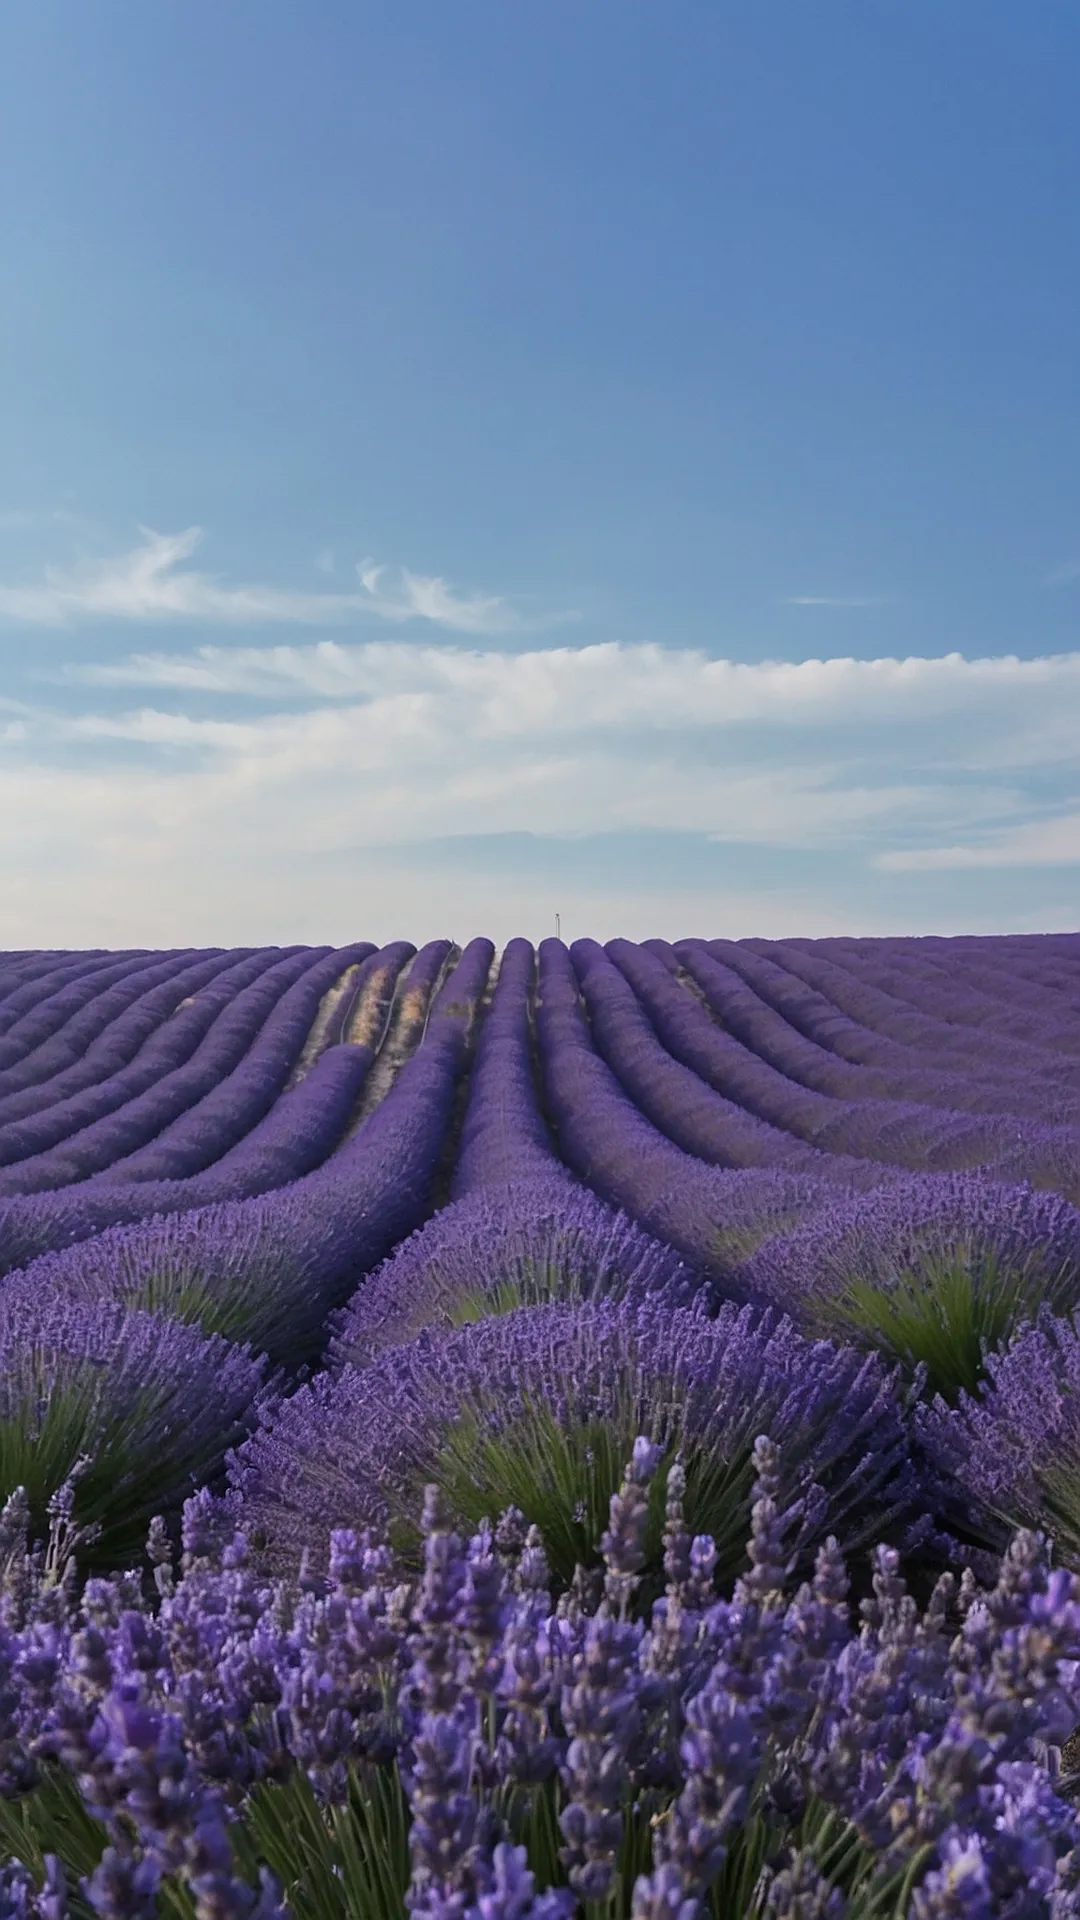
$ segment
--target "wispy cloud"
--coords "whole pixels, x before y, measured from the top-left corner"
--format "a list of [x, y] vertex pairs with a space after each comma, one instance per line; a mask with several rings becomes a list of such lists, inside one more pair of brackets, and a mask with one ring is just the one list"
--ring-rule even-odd
[[1080, 812], [1072, 809], [1010, 827], [1003, 832], [961, 844], [890, 851], [878, 856], [874, 864], [886, 871], [942, 871], [972, 869], [998, 869], [1080, 864]]
[[838, 595], [803, 594], [787, 596], [785, 604], [794, 606], [840, 608], [854, 609], [875, 607], [885, 604], [884, 596], [874, 595]]
[[1053, 587], [1070, 584], [1080, 579], [1080, 560], [1071, 560], [1060, 565], [1045, 576], [1043, 582], [1044, 586]]
[[455, 632], [490, 637], [519, 630], [523, 622], [505, 598], [485, 594], [459, 595], [443, 578], [424, 576], [402, 568], [396, 575], [367, 559], [358, 565], [359, 589], [348, 592], [305, 592], [269, 585], [231, 585], [188, 564], [200, 541], [201, 529], [194, 526], [174, 535], [141, 528], [142, 544], [122, 555], [85, 561], [69, 569], [48, 567], [40, 580], [24, 584], [0, 584], [0, 620], [56, 628], [100, 620], [217, 624], [239, 627], [271, 623], [314, 626], [372, 617], [392, 623], [425, 622]]
[[20, 532], [47, 525], [77, 525], [79, 517], [66, 508], [57, 507], [51, 509], [29, 508], [18, 508], [0, 509], [0, 532]]
[[[920, 741], [936, 763], [977, 769], [1078, 759], [1080, 752], [1072, 717], [1080, 698], [1080, 652], [1027, 660], [1008, 655], [971, 660], [962, 655], [861, 660], [845, 657], [789, 662], [740, 663], [695, 650], [612, 643], [507, 652], [379, 641], [351, 645], [328, 640], [312, 645], [280, 645], [268, 648], [203, 646], [188, 652], [139, 654], [118, 662], [68, 669], [68, 680], [100, 686], [251, 696], [270, 701], [294, 698], [326, 702], [415, 698], [467, 706], [469, 730], [520, 735], [723, 730], [757, 725], [810, 735], [825, 728], [844, 728], [857, 748], [860, 729], [903, 729], [900, 754], [917, 757]], [[930, 736], [935, 723], [944, 728], [944, 737]]]
[[[569, 842], [593, 834], [683, 833], [780, 857], [829, 856], [854, 877], [974, 867], [1080, 864], [1080, 739], [1072, 719], [1080, 702], [1080, 652], [1035, 660], [961, 657], [749, 663], [654, 645], [512, 648], [371, 638], [367, 643], [201, 646], [68, 671], [63, 703], [12, 701], [0, 705], [0, 854], [6, 877], [0, 924], [19, 945], [34, 899], [84, 903], [86, 940], [102, 938], [101, 900], [128, 901], [146, 888], [160, 904], [160, 937], [178, 938], [183, 926], [168, 898], [228, 903], [277, 876], [282, 900], [306, 898], [338, 901], [341, 874], [375, 873], [450, 840], [513, 833]], [[530, 928], [524, 882], [512, 908]], [[29, 903], [15, 933], [12, 901]], [[138, 704], [117, 705], [128, 688]]]
[[[934, 658], [745, 663], [654, 645], [502, 650], [373, 641], [360, 645], [202, 647], [185, 653], [145, 655], [68, 673], [69, 683], [140, 690], [151, 702], [133, 713], [15, 715], [48, 755], [51, 742], [191, 752], [193, 765], [243, 768], [251, 790], [287, 785], [300, 819], [310, 812], [312, 793], [332, 789], [331, 813], [368, 841], [502, 830], [578, 833], [644, 828], [694, 831], [742, 843], [813, 847], [864, 845], [869, 854], [901, 835], [917, 847], [1021, 819], [1030, 770], [1080, 769], [1080, 742], [1059, 720], [1080, 701], [1080, 653], [1045, 660]], [[223, 720], [187, 703], [192, 694], [257, 699], [261, 705]]]

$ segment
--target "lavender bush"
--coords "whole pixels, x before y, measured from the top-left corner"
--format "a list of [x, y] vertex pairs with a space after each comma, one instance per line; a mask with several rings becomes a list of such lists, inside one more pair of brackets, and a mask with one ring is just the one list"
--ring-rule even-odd
[[878, 1350], [910, 1371], [925, 1367], [930, 1388], [953, 1400], [961, 1389], [973, 1392], [982, 1374], [984, 1353], [1002, 1344], [1016, 1326], [1046, 1303], [1060, 1311], [1080, 1299], [1080, 1212], [1063, 1197], [957, 1174], [951, 1177], [913, 1176], [888, 1188], [824, 1211], [790, 1233], [765, 1242], [748, 1260], [742, 1275], [745, 1288], [788, 1309], [803, 1325]]
[[448, 1329], [485, 1316], [552, 1301], [581, 1303], [606, 1298], [637, 1301], [655, 1294], [671, 1306], [707, 1305], [713, 1294], [705, 1281], [671, 1248], [649, 1236], [631, 1220], [572, 1183], [548, 1179], [481, 1190], [445, 1208], [399, 1246], [386, 1262], [362, 1283], [349, 1305], [337, 1316], [330, 1351], [331, 1365], [363, 1367], [386, 1348], [402, 1345], [426, 1327]]
[[1048, 1565], [1033, 1534], [1018, 1535], [989, 1588], [943, 1576], [922, 1613], [906, 1591], [895, 1551], [877, 1550], [872, 1593], [852, 1620], [844, 1565], [833, 1540], [822, 1543], [807, 1581], [793, 1586], [784, 1467], [772, 1442], [757, 1441], [748, 1567], [728, 1601], [715, 1594], [716, 1543], [688, 1533], [681, 1468], [668, 1475], [663, 1526], [664, 1589], [645, 1618], [638, 1603], [658, 1449], [640, 1436], [608, 1511], [599, 1591], [553, 1602], [545, 1542], [513, 1512], [467, 1539], [454, 1532], [433, 1487], [424, 1499], [422, 1572], [414, 1584], [396, 1585], [385, 1545], [343, 1529], [331, 1535], [328, 1576], [282, 1587], [265, 1582], [205, 1496], [188, 1504], [179, 1580], [157, 1528], [150, 1534], [158, 1597], [151, 1606], [131, 1579], [52, 1584], [57, 1557], [29, 1556], [10, 1502], [0, 1521], [8, 1561], [0, 1653], [0, 1828], [10, 1860], [0, 1880], [0, 1912], [60, 1919], [79, 1904], [109, 1920], [161, 1912], [311, 1920], [397, 1920], [402, 1913], [476, 1920], [557, 1920], [576, 1912], [630, 1919], [944, 1920], [951, 1915], [1064, 1920], [1080, 1911], [1080, 1825], [1058, 1755], [1080, 1713], [1080, 1580]]
[[243, 1435], [264, 1398], [262, 1366], [248, 1352], [177, 1321], [107, 1303], [85, 1305], [47, 1287], [7, 1283], [0, 1320], [0, 1498], [23, 1486], [32, 1519], [41, 1524], [49, 1501], [77, 1468], [73, 1513], [78, 1525], [95, 1529], [94, 1562], [112, 1565], [137, 1548], [151, 1512], [179, 1507], [187, 1492], [217, 1471], [229, 1446]]
[[[240, 1450], [229, 1468], [239, 1522], [259, 1541], [269, 1566], [294, 1568], [305, 1548], [316, 1550], [335, 1521], [394, 1528], [397, 1516], [410, 1514], [425, 1482], [438, 1480], [457, 1519], [470, 1524], [514, 1504], [543, 1529], [555, 1570], [567, 1582], [576, 1563], [595, 1561], [611, 1492], [635, 1435], [644, 1432], [661, 1447], [666, 1465], [683, 1449], [694, 1526], [714, 1533], [725, 1572], [733, 1578], [742, 1546], [741, 1516], [755, 1435], [768, 1428], [786, 1450], [785, 1500], [804, 1502], [799, 1541], [804, 1553], [830, 1530], [851, 1546], [875, 1537], [919, 1511], [919, 1486], [909, 1458], [903, 1412], [891, 1378], [875, 1357], [804, 1339], [790, 1322], [768, 1312], [725, 1306], [713, 1322], [689, 1310], [648, 1302], [632, 1307], [609, 1303], [528, 1307], [417, 1339], [375, 1357], [367, 1367], [319, 1377], [286, 1400]], [[649, 1551], [658, 1551], [658, 1526], [653, 1526]]]
[[288, 1247], [275, 1232], [274, 1210], [226, 1205], [169, 1215], [130, 1226], [113, 1227], [72, 1247], [43, 1256], [3, 1282], [3, 1301], [51, 1293], [92, 1308], [109, 1304], [168, 1316], [268, 1354], [275, 1362], [302, 1346], [306, 1328], [297, 1293], [303, 1270], [288, 1259]]
[[1076, 1315], [1062, 1319], [1043, 1311], [1035, 1324], [1021, 1327], [1004, 1350], [988, 1355], [980, 1394], [962, 1394], [955, 1409], [940, 1400], [918, 1412], [918, 1437], [951, 1486], [954, 1516], [961, 1524], [981, 1526], [991, 1539], [1002, 1540], [1018, 1523], [1048, 1528], [1055, 1536], [1059, 1553], [1071, 1566], [1080, 1567], [1080, 1329]]

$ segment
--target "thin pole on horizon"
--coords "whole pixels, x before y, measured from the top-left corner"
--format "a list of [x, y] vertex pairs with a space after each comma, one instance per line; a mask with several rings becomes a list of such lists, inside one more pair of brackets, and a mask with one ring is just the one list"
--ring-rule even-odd
[[555, 915], [556, 938], [561, 940], [561, 921], [559, 913], [557, 911]]

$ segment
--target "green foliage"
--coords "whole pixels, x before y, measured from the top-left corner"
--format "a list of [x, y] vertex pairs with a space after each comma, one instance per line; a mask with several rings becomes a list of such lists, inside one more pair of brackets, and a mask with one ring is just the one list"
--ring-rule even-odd
[[452, 1326], [458, 1326], [477, 1323], [483, 1319], [512, 1312], [524, 1305], [536, 1304], [538, 1299], [556, 1297], [552, 1295], [526, 1295], [525, 1290], [515, 1281], [507, 1280], [491, 1290], [462, 1295], [449, 1306], [447, 1318]]
[[[512, 1312], [521, 1307], [529, 1307], [555, 1302], [582, 1302], [586, 1297], [586, 1291], [577, 1272], [562, 1260], [552, 1255], [520, 1262], [513, 1276], [507, 1276], [490, 1288], [463, 1295], [449, 1307], [448, 1317], [452, 1325], [461, 1325]], [[610, 1298], [618, 1298], [620, 1289], [616, 1281], [608, 1289]]]
[[122, 1416], [103, 1417], [96, 1373], [89, 1365], [82, 1376], [33, 1400], [23, 1397], [0, 1424], [0, 1500], [21, 1486], [29, 1501], [32, 1537], [48, 1532], [48, 1501], [83, 1462], [76, 1479], [74, 1517], [80, 1529], [98, 1530], [80, 1546], [80, 1562], [86, 1569], [131, 1564], [142, 1557], [148, 1519], [162, 1501], [162, 1459], [131, 1443], [128, 1426], [137, 1424], [139, 1408], [125, 1408]]
[[[1057, 1455], [1035, 1472], [1039, 1492], [1040, 1522], [1053, 1539], [1055, 1558], [1062, 1564], [1075, 1571], [1080, 1571], [1080, 1450], [1059, 1437]], [[1015, 1524], [1012, 1514], [1003, 1513], [1000, 1517], [1008, 1527]]]
[[110, 1296], [129, 1309], [153, 1312], [197, 1326], [207, 1334], [218, 1334], [239, 1345], [250, 1344], [257, 1352], [267, 1346], [268, 1318], [275, 1323], [281, 1312], [281, 1277], [271, 1249], [262, 1252], [249, 1242], [235, 1262], [235, 1270], [224, 1269], [215, 1275], [206, 1273], [206, 1254], [172, 1244], [164, 1235], [159, 1246], [140, 1238], [138, 1258], [132, 1258], [121, 1240], [114, 1248], [115, 1267], [111, 1277]]
[[[321, 1805], [304, 1774], [295, 1771], [284, 1784], [256, 1786], [231, 1830], [236, 1870], [254, 1886], [263, 1863], [276, 1874], [295, 1920], [401, 1920], [409, 1877], [408, 1809], [396, 1765], [351, 1768], [345, 1799], [333, 1808]], [[884, 1882], [877, 1878], [878, 1859], [843, 1818], [813, 1799], [794, 1830], [780, 1827], [755, 1806], [729, 1846], [728, 1855], [707, 1899], [714, 1920], [765, 1920], [768, 1868], [792, 1846], [810, 1853], [830, 1884], [846, 1894], [849, 1920], [903, 1920], [929, 1848]], [[92, 1873], [105, 1844], [105, 1829], [84, 1811], [73, 1781], [51, 1769], [38, 1788], [19, 1802], [0, 1802], [0, 1854], [20, 1858], [40, 1879], [45, 1853], [55, 1853], [66, 1866], [74, 1920], [91, 1920], [91, 1910], [77, 1886]], [[511, 1795], [497, 1794], [492, 1810], [514, 1844], [524, 1844], [538, 1889], [565, 1884], [558, 1822], [565, 1794], [557, 1778]], [[587, 1910], [593, 1920], [629, 1920], [635, 1880], [651, 1870], [654, 1832], [666, 1817], [671, 1795], [653, 1790], [626, 1806], [613, 1893], [602, 1905]], [[193, 1920], [191, 1893], [171, 1877], [161, 1888], [161, 1911], [180, 1920]]]
[[[617, 1491], [636, 1436], [644, 1430], [641, 1409], [628, 1392], [613, 1418], [559, 1422], [546, 1402], [523, 1396], [512, 1419], [494, 1431], [481, 1408], [465, 1409], [449, 1431], [438, 1460], [425, 1469], [425, 1479], [437, 1478], [458, 1524], [470, 1529], [514, 1506], [541, 1529], [556, 1587], [569, 1586], [577, 1566], [597, 1567], [612, 1495]], [[687, 1476], [686, 1523], [692, 1533], [711, 1533], [717, 1546], [719, 1577], [727, 1583], [745, 1561], [745, 1518], [753, 1467], [748, 1450], [733, 1459], [682, 1438], [676, 1403], [656, 1395], [663, 1412], [665, 1455], [649, 1486], [649, 1517], [640, 1601], [646, 1608], [661, 1589], [663, 1519], [668, 1470], [681, 1446]], [[418, 1534], [398, 1524], [394, 1542], [410, 1559], [415, 1558]]]
[[[282, 1883], [289, 1906], [298, 1920], [400, 1920], [409, 1874], [407, 1802], [395, 1767], [351, 1769], [346, 1799], [338, 1807], [321, 1806], [304, 1774], [296, 1770], [284, 1785], [261, 1785], [251, 1793], [231, 1831], [236, 1870], [255, 1886], [260, 1865], [267, 1864]], [[0, 1801], [0, 1858], [19, 1858], [40, 1880], [46, 1854], [55, 1854], [65, 1865], [75, 1920], [88, 1920], [92, 1910], [78, 1890], [80, 1881], [93, 1873], [108, 1840], [104, 1826], [86, 1812], [73, 1779], [51, 1767], [33, 1792], [16, 1801]], [[195, 1914], [189, 1892], [171, 1877], [161, 1888], [161, 1911], [183, 1917]]]
[[758, 1221], [741, 1226], [714, 1222], [710, 1236], [712, 1263], [720, 1274], [726, 1272], [750, 1258], [765, 1241], [775, 1236], [793, 1231], [800, 1223], [801, 1215], [794, 1212], [771, 1215], [762, 1214]]
[[104, 1827], [87, 1812], [73, 1778], [57, 1767], [49, 1767], [34, 1790], [18, 1800], [0, 1799], [0, 1859], [13, 1858], [22, 1861], [39, 1879], [44, 1873], [44, 1855], [53, 1853], [64, 1863], [72, 1890], [81, 1878], [91, 1875], [107, 1842]]
[[346, 1799], [330, 1809], [320, 1805], [305, 1775], [295, 1771], [285, 1784], [256, 1787], [234, 1832], [234, 1850], [240, 1870], [254, 1882], [260, 1864], [266, 1863], [279, 1879], [296, 1920], [392, 1920], [400, 1920], [409, 1877], [408, 1810], [396, 1766], [351, 1768]]
[[251, 1306], [235, 1293], [216, 1294], [207, 1285], [204, 1279], [187, 1271], [163, 1266], [117, 1287], [117, 1296], [127, 1308], [160, 1313], [199, 1327], [209, 1333], [219, 1333], [240, 1345], [250, 1338]]
[[1006, 1265], [991, 1254], [979, 1255], [959, 1246], [946, 1256], [930, 1257], [898, 1274], [887, 1286], [852, 1276], [838, 1294], [814, 1302], [811, 1315], [818, 1329], [830, 1337], [875, 1350], [913, 1376], [919, 1366], [925, 1367], [927, 1391], [955, 1404], [961, 1391], [976, 1394], [982, 1379], [984, 1355], [1005, 1342], [1022, 1320], [1033, 1317], [1044, 1303], [1059, 1308], [1076, 1300], [1080, 1279], [1070, 1268], [1049, 1276], [1034, 1259], [1019, 1265]]

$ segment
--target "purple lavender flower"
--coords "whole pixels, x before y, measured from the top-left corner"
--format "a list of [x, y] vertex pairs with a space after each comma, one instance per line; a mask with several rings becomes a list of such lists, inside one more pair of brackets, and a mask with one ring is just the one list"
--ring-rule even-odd
[[0, 1328], [0, 1485], [5, 1493], [25, 1486], [35, 1527], [43, 1531], [48, 1500], [67, 1480], [77, 1462], [86, 1461], [75, 1491], [75, 1516], [80, 1523], [101, 1529], [94, 1554], [110, 1562], [139, 1550], [152, 1512], [178, 1506], [190, 1487], [212, 1474], [263, 1403], [262, 1366], [245, 1351], [181, 1323], [114, 1305], [83, 1305], [47, 1288], [39, 1292], [12, 1283], [5, 1289]]
[[483, 1889], [467, 1912], [466, 1920], [567, 1920], [575, 1905], [573, 1895], [565, 1888], [551, 1888], [538, 1895], [535, 1891], [535, 1876], [528, 1870], [526, 1849], [500, 1842], [493, 1848], [490, 1869], [485, 1873]]
[[[576, 1560], [595, 1556], [607, 1508], [636, 1435], [643, 1433], [670, 1451], [685, 1447], [691, 1511], [717, 1535], [721, 1563], [730, 1576], [741, 1553], [741, 1507], [749, 1488], [754, 1439], [768, 1430], [785, 1452], [784, 1502], [805, 1498], [800, 1552], [832, 1530], [849, 1543], [865, 1538], [919, 1501], [900, 1408], [890, 1379], [876, 1359], [805, 1340], [789, 1322], [759, 1311], [725, 1307], [712, 1323], [692, 1312], [645, 1303], [634, 1309], [612, 1305], [528, 1307], [390, 1350], [361, 1371], [352, 1368], [299, 1389], [238, 1453], [230, 1470], [241, 1523], [263, 1541], [271, 1565], [293, 1566], [305, 1545], [318, 1552], [334, 1520], [381, 1526], [414, 1507], [421, 1485], [438, 1478], [460, 1518], [493, 1517], [511, 1503], [540, 1523], [552, 1561], [567, 1579]], [[663, 1506], [657, 1505], [657, 1553]]]
[[918, 1412], [918, 1437], [945, 1480], [953, 1513], [960, 1524], [975, 1522], [989, 1538], [1001, 1542], [1015, 1525], [1047, 1528], [1055, 1537], [1060, 1552], [1070, 1565], [1080, 1565], [1080, 1332], [1076, 1316], [1066, 1320], [1043, 1313], [1035, 1325], [1021, 1328], [1005, 1350], [986, 1356], [986, 1381], [979, 1397], [963, 1394], [954, 1410], [939, 1400]]
[[915, 1275], [928, 1264], [961, 1258], [973, 1268], [990, 1259], [1003, 1271], [1017, 1268], [1054, 1287], [1080, 1286], [1080, 1210], [1055, 1194], [983, 1180], [972, 1174], [911, 1176], [878, 1191], [824, 1209], [793, 1230], [762, 1243], [742, 1269], [743, 1283], [785, 1310], [800, 1314], [820, 1299], [840, 1295], [853, 1279], [888, 1290], [905, 1271]]
[[[264, 1872], [261, 1891], [237, 1876], [234, 1857], [259, 1858], [263, 1840], [298, 1887], [316, 1864], [337, 1904], [374, 1846], [382, 1895], [397, 1910], [469, 1920], [563, 1920], [577, 1897], [626, 1899], [618, 1875], [646, 1839], [653, 1859], [632, 1890], [635, 1920], [700, 1920], [708, 1901], [782, 1920], [828, 1920], [844, 1911], [896, 1912], [898, 1899], [922, 1920], [968, 1911], [1020, 1920], [1076, 1914], [1080, 1816], [1060, 1792], [1055, 1752], [1080, 1714], [1080, 1579], [1048, 1564], [1034, 1535], [1016, 1538], [991, 1589], [964, 1575], [957, 1623], [948, 1581], [921, 1611], [904, 1586], [895, 1550], [880, 1548], [860, 1629], [846, 1615], [844, 1570], [833, 1542], [821, 1545], [812, 1578], [790, 1595], [790, 1561], [806, 1513], [798, 1477], [771, 1441], [758, 1438], [749, 1565], [728, 1601], [695, 1586], [695, 1568], [716, 1563], [713, 1541], [685, 1542], [680, 1475], [667, 1476], [667, 1591], [648, 1626], [629, 1602], [642, 1573], [652, 1490], [663, 1482], [657, 1442], [639, 1433], [607, 1516], [602, 1589], [590, 1600], [583, 1582], [552, 1611], [542, 1547], [516, 1520], [468, 1539], [456, 1534], [434, 1490], [425, 1503], [423, 1574], [403, 1590], [387, 1545], [345, 1529], [334, 1533], [328, 1580], [308, 1568], [295, 1583], [268, 1584], [246, 1560], [242, 1538], [222, 1546], [220, 1506], [200, 1498], [185, 1517], [185, 1566], [159, 1602], [119, 1579], [58, 1591], [32, 1570], [20, 1625], [7, 1628], [6, 1698], [24, 1744], [63, 1769], [100, 1825], [105, 1851], [81, 1892], [102, 1915], [147, 1914], [185, 1888], [200, 1920], [279, 1920], [282, 1895]], [[44, 1885], [15, 1862], [0, 1881], [6, 1912], [61, 1920], [63, 1889], [58, 1867]], [[365, 1796], [375, 1755], [409, 1796], [409, 1863], [387, 1797]], [[310, 1790], [335, 1804], [309, 1831], [322, 1834], [320, 1863], [282, 1815]], [[552, 1827], [572, 1889], [553, 1885]], [[301, 1798], [275, 1802], [278, 1780]]]
[[588, 1301], [608, 1297], [637, 1301], [655, 1293], [672, 1306], [688, 1306], [711, 1290], [674, 1250], [655, 1240], [630, 1220], [572, 1182], [549, 1182], [480, 1190], [440, 1211], [370, 1276], [338, 1319], [330, 1350], [330, 1364], [364, 1366], [383, 1349], [405, 1343], [424, 1327], [449, 1329], [480, 1316], [553, 1300]]
[[531, 943], [523, 939], [512, 939], [501, 954], [492, 1000], [481, 1027], [469, 1082], [468, 1101], [453, 1174], [452, 1195], [457, 1200], [481, 1189], [538, 1180], [550, 1187], [561, 1179], [571, 1186], [571, 1178], [559, 1161], [539, 1103], [533, 1057], [531, 1007], [535, 978], [535, 956]]
[[849, 1907], [841, 1889], [830, 1884], [809, 1848], [795, 1851], [790, 1863], [772, 1876], [769, 1882], [763, 1910], [763, 1920], [842, 1920]]

